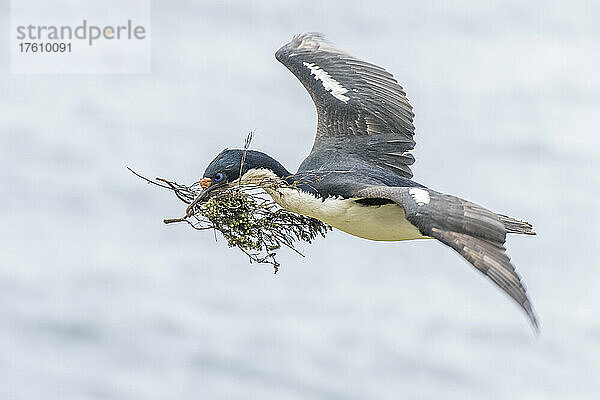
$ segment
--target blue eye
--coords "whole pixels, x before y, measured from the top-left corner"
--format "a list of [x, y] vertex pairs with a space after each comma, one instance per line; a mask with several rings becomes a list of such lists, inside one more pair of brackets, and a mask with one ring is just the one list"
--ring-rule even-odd
[[220, 173], [215, 174], [214, 178], [213, 179], [214, 182], [220, 182], [224, 177], [224, 175], [223, 174], [219, 172]]

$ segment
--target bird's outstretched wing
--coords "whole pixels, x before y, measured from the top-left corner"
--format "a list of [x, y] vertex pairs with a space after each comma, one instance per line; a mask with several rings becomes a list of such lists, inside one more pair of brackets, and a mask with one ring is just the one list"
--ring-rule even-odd
[[455, 250], [478, 270], [486, 276], [520, 305], [527, 314], [534, 328], [538, 330], [538, 322], [525, 288], [520, 278], [506, 253], [504, 245], [507, 231], [505, 223], [519, 223], [530, 228], [518, 232], [532, 234], [529, 224], [498, 215], [474, 203], [449, 195], [424, 188], [378, 187], [365, 188], [357, 193], [359, 197], [388, 199], [393, 201], [404, 209], [407, 220], [419, 229], [422, 234], [437, 239]]
[[307, 160], [304, 169], [318, 169], [323, 165], [315, 165], [333, 158], [337, 160], [346, 156], [366, 165], [371, 165], [408, 178], [413, 177], [409, 167], [414, 161], [414, 157], [408, 152], [415, 147], [412, 108], [403, 89], [389, 72], [378, 66], [355, 58], [333, 46], [318, 33], [305, 33], [295, 36], [290, 42], [279, 49], [275, 55], [300, 81], [312, 97], [318, 113], [317, 133], [311, 154]]

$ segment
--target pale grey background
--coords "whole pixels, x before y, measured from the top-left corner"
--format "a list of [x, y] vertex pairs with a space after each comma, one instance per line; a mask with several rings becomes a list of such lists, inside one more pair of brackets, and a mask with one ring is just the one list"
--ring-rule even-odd
[[[6, 35], [2, 35], [2, 73], [0, 77], [0, 221], [0, 399], [440, 399], [593, 399], [600, 393], [599, 234], [600, 8], [591, 2], [506, 2], [490, 4], [472, 0], [457, 2], [398, 2], [300, 1], [292, 3], [242, 0], [235, 2], [155, 2], [152, 6], [152, 75], [10, 75]], [[534, 223], [538, 237], [512, 237], [507, 244], [541, 318], [542, 335], [536, 340], [520, 310], [452, 251], [434, 242], [372, 243], [337, 232], [305, 249], [306, 259], [284, 252], [280, 274], [274, 276], [268, 267], [249, 265], [244, 255], [213, 239], [213, 234], [193, 232], [187, 226], [163, 226], [161, 218], [181, 215], [183, 208], [169, 193], [147, 186], [125, 170], [127, 164], [150, 176], [163, 175], [191, 182], [200, 177], [206, 164], [225, 146], [239, 146], [249, 129], [257, 129], [253, 147], [266, 151], [294, 170], [310, 149], [316, 119], [311, 101], [294, 77], [272, 57], [275, 50], [297, 31], [320, 30], [339, 46], [390, 69], [405, 87], [417, 115], [415, 180]], [[8, 2], [2, 8], [2, 26], [8, 26]]]

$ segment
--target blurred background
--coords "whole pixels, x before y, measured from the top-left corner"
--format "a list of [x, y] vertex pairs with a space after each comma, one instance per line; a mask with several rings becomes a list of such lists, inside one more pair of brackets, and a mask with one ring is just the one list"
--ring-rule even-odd
[[[0, 398], [7, 399], [428, 399], [593, 399], [600, 393], [600, 274], [596, 254], [599, 249], [600, 143], [600, 5], [592, 2], [505, 1], [492, 4], [471, 0], [455, 2], [251, 1], [152, 2], [152, 65], [150, 74], [27, 75], [9, 74], [8, 35], [2, 35], [0, 90], [0, 259]], [[432, 241], [375, 244], [337, 231], [303, 249], [305, 258], [283, 251], [278, 275], [269, 266], [249, 265], [246, 256], [209, 232], [196, 232], [185, 226], [164, 226], [161, 218], [182, 216], [184, 205], [167, 192], [145, 184], [126, 170], [127, 165], [149, 176], [164, 176], [188, 183], [200, 178], [208, 162], [225, 147], [240, 147], [248, 131], [256, 130], [252, 147], [267, 152], [294, 171], [311, 148], [316, 121], [312, 102], [298, 81], [273, 58], [275, 50], [302, 31], [321, 31], [341, 49], [390, 69], [404, 87], [416, 113], [415, 180], [437, 190], [470, 199], [497, 211], [533, 222], [538, 237], [510, 237], [508, 251], [524, 279], [541, 321], [541, 335], [536, 338], [519, 308], [450, 249]], [[9, 3], [4, 1], [0, 15], [3, 27], [9, 24]]]

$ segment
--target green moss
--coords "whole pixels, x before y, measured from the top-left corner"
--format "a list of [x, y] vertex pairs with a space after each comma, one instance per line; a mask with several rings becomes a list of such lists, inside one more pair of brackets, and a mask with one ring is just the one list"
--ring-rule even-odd
[[[311, 243], [318, 236], [324, 236], [331, 228], [322, 222], [316, 219], [292, 213], [279, 207], [261, 191], [256, 187], [249, 190], [241, 187], [233, 187], [215, 195], [205, 202], [195, 205], [190, 216], [173, 220], [165, 220], [166, 223], [175, 222], [187, 222], [196, 229], [200, 230], [213, 229], [219, 231], [230, 247], [235, 247], [247, 254], [251, 262], [266, 263], [273, 265], [276, 273], [280, 264], [277, 260], [277, 251], [283, 247], [287, 247], [299, 253], [295, 246], [299, 242]], [[196, 184], [189, 186], [182, 185], [163, 179], [159, 181], [166, 183], [179, 199], [189, 204], [197, 197], [201, 190]]]

